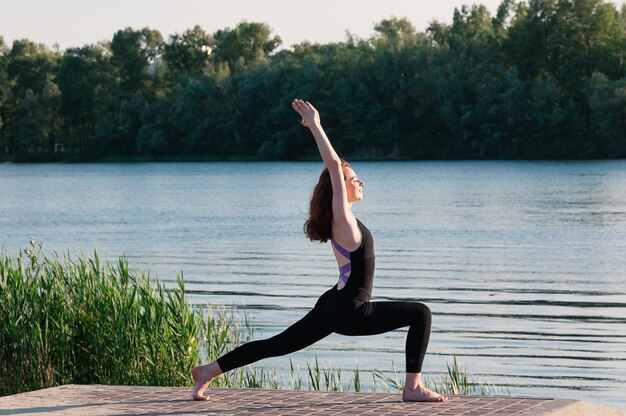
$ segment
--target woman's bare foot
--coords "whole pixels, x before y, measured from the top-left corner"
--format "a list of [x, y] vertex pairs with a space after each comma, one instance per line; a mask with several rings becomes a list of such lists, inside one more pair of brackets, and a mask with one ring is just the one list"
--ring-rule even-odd
[[207, 400], [210, 398], [208, 396], [204, 396], [204, 392], [208, 386], [211, 380], [208, 371], [207, 366], [197, 366], [192, 369], [192, 374], [194, 381], [194, 386], [192, 396], [194, 400]]
[[414, 389], [405, 388], [402, 393], [402, 401], [421, 402], [444, 402], [448, 400], [447, 397], [430, 390], [425, 387], [419, 384], [418, 387]]
[[222, 372], [219, 366], [216, 362], [212, 362], [211, 364], [194, 367], [192, 370], [192, 374], [194, 381], [194, 387], [192, 396], [194, 400], [208, 400], [209, 396], [204, 396], [204, 392], [213, 379], [222, 373]]

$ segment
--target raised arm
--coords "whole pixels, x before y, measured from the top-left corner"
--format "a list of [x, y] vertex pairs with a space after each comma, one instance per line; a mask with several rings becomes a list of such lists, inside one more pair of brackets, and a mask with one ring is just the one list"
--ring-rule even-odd
[[361, 234], [354, 216], [351, 211], [350, 204], [348, 201], [341, 160], [335, 151], [321, 125], [319, 114], [311, 103], [297, 99], [292, 102], [292, 107], [302, 118], [301, 124], [309, 128], [314, 137], [319, 151], [325, 166], [329, 170], [333, 192], [332, 208], [333, 214], [333, 238], [346, 248], [351, 247], [356, 248], [360, 242], [361, 238]]

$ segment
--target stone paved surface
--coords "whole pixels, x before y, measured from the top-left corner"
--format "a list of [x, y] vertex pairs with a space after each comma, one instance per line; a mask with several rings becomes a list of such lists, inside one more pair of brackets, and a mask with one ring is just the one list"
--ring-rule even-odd
[[67, 385], [0, 398], [0, 415], [176, 415], [180, 416], [191, 415], [299, 415], [378, 415], [382, 416], [419, 415], [437, 416], [496, 415], [543, 415], [572, 401], [535, 398], [468, 396], [451, 396], [447, 403], [402, 403], [399, 394], [322, 392], [250, 389], [208, 389], [211, 399], [205, 402], [190, 401], [191, 388], [183, 388], [105, 386], [97, 385]]

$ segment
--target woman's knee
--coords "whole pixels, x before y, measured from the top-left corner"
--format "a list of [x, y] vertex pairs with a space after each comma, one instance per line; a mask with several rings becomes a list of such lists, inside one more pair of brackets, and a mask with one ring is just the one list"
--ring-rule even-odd
[[419, 315], [422, 320], [429, 322], [432, 320], [432, 311], [426, 304], [419, 302], [417, 303], [416, 304], [417, 314]]

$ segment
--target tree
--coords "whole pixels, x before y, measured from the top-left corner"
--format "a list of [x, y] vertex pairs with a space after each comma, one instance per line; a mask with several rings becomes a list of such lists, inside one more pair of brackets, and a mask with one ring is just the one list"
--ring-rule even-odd
[[7, 65], [9, 49], [4, 42], [4, 38], [0, 35], [0, 154], [9, 153], [8, 142], [8, 138], [3, 128], [4, 124], [3, 120], [6, 118], [7, 111], [6, 104], [9, 100], [10, 88], [7, 72]]
[[624, 76], [624, 63], [620, 60], [624, 55], [623, 47], [626, 36], [617, 11], [612, 3], [605, 3], [601, 0], [559, 0], [556, 7], [554, 30], [550, 37], [553, 55], [551, 71], [569, 88], [566, 89], [574, 94], [582, 92], [583, 86], [583, 80], [589, 78], [596, 70], [614, 79]]
[[619, 80], [612, 81], [604, 74], [597, 72], [592, 75], [587, 92], [590, 110], [590, 124], [591, 130], [597, 138], [594, 145], [595, 154], [599, 157], [626, 157], [626, 77]]
[[159, 47], [163, 40], [161, 35], [158, 31], [145, 28], [138, 30], [133, 30], [131, 27], [126, 29], [117, 31], [113, 37], [110, 46], [112, 55], [111, 60], [112, 66], [121, 88], [125, 95], [129, 96], [148, 87], [148, 83], [152, 78], [149, 72], [150, 65], [155, 63], [158, 57], [159, 51]]
[[68, 150], [75, 149], [83, 152], [93, 141], [95, 134], [98, 118], [106, 109], [99, 105], [104, 97], [104, 92], [112, 86], [111, 69], [106, 55], [108, 52], [103, 45], [91, 45], [78, 48], [71, 48], [65, 51], [60, 61], [56, 81], [59, 86], [61, 94], [61, 102], [60, 113], [64, 120], [64, 143]]
[[182, 34], [171, 35], [168, 43], [163, 45], [163, 61], [166, 66], [166, 76], [171, 81], [176, 80], [183, 75], [199, 76], [207, 71], [210, 58], [212, 51], [213, 40], [212, 36], [206, 33], [197, 25], [191, 29], [186, 31]]
[[141, 127], [138, 134], [136, 146], [139, 153], [156, 156], [178, 154], [198, 154], [214, 156], [220, 156], [224, 142], [222, 135], [222, 126], [232, 114], [228, 114], [223, 98], [223, 92], [212, 77], [202, 76], [198, 78], [186, 77], [181, 78], [168, 94], [158, 101], [146, 104], [141, 113]]
[[379, 23], [374, 26], [374, 30], [379, 34], [374, 39], [374, 43], [390, 45], [396, 50], [400, 50], [404, 47], [410, 47], [415, 45], [417, 41], [417, 34], [413, 25], [405, 18], [400, 19], [393, 17], [389, 19], [384, 19]]
[[515, 2], [515, 0], [503, 0], [499, 6], [497, 10], [496, 15], [492, 20], [492, 25], [494, 33], [497, 39], [501, 41], [505, 39], [507, 35], [508, 28], [510, 27], [511, 11], [518, 7]]
[[115, 114], [110, 114], [106, 120], [102, 120], [101, 129], [96, 128], [96, 137], [106, 142], [111, 151], [117, 154], [131, 154], [135, 149], [135, 139], [140, 127], [139, 114], [142, 106], [137, 104], [145, 101], [141, 95], [155, 93], [158, 79], [154, 67], [159, 57], [159, 48], [162, 42], [162, 37], [159, 32], [148, 28], [137, 30], [128, 28], [117, 31], [111, 42], [111, 66], [117, 82], [117, 90], [111, 96], [116, 98]]
[[48, 152], [52, 150], [54, 139], [58, 132], [59, 122], [58, 117], [59, 91], [57, 85], [53, 82], [54, 74], [59, 57], [58, 53], [48, 50], [44, 44], [37, 44], [27, 40], [15, 40], [8, 55], [7, 74], [8, 80], [11, 84], [11, 91], [10, 100], [8, 104], [11, 108], [8, 130], [11, 138], [8, 145], [10, 151], [24, 154], [29, 153]]
[[57, 85], [51, 82], [47, 82], [41, 92], [37, 94], [30, 89], [26, 90], [21, 101], [20, 116], [18, 123], [18, 136], [21, 149], [29, 153], [49, 153], [53, 151], [55, 142], [59, 127], [58, 109], [60, 92]]
[[556, 0], [530, 0], [528, 4], [521, 3], [516, 12], [508, 32], [508, 38], [503, 45], [503, 51], [509, 62], [515, 66], [522, 80], [536, 80], [550, 73], [550, 62], [552, 58], [552, 53], [549, 41], [554, 30], [556, 10]]
[[247, 69], [263, 63], [267, 63], [268, 56], [283, 42], [279, 36], [271, 37], [271, 30], [267, 24], [261, 23], [249, 23], [244, 21], [240, 23], [233, 29], [218, 30], [214, 35], [214, 50], [212, 54], [214, 61], [219, 65], [221, 64], [226, 65], [231, 75], [236, 75]]

